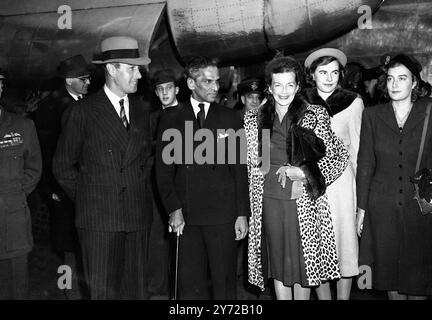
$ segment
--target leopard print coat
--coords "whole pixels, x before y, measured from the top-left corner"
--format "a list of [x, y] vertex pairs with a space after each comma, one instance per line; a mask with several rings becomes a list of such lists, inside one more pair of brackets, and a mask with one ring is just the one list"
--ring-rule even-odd
[[[308, 194], [304, 186], [302, 196], [296, 200], [302, 246], [307, 278], [310, 286], [318, 285], [323, 281], [340, 278], [340, 274], [336, 250], [335, 237], [326, 193], [314, 201]], [[261, 148], [261, 136], [258, 132], [264, 128], [261, 122], [264, 105], [258, 109], [249, 111], [244, 117], [248, 148], [247, 157], [251, 213], [248, 242], [248, 279], [250, 283], [264, 290], [264, 277], [262, 269], [261, 254], [262, 212], [263, 190], [265, 175], [260, 167], [260, 159], [258, 155]], [[319, 161], [318, 165], [325, 178], [326, 185], [330, 184], [340, 176], [347, 166], [349, 155], [343, 144], [336, 136], [331, 129], [329, 116], [325, 108], [317, 105], [309, 105], [302, 103], [300, 107], [312, 112], [305, 112], [300, 125], [314, 131], [317, 136], [323, 140], [326, 146], [326, 156]], [[290, 106], [288, 110], [288, 115], [295, 109]]]

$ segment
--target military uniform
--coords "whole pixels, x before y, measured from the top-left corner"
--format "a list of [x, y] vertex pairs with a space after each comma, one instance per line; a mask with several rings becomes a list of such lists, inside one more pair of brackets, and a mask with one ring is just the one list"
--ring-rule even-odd
[[26, 197], [36, 187], [41, 175], [41, 154], [35, 128], [32, 121], [23, 117], [10, 113], [0, 106], [0, 298], [24, 298], [26, 293], [27, 273], [27, 254], [31, 251], [33, 242], [30, 211], [27, 205]]

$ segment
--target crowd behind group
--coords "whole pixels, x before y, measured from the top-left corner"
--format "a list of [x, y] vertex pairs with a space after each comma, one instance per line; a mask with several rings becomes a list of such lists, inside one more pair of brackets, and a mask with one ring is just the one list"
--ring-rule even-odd
[[[72, 288], [64, 291], [69, 299], [149, 299], [153, 294], [172, 295], [180, 299], [237, 299], [237, 275], [247, 274], [248, 283], [262, 290], [272, 286], [277, 299], [308, 300], [313, 288], [319, 300], [350, 299], [353, 280], [359, 275], [359, 266], [366, 266], [371, 272], [373, 289], [387, 291], [388, 299], [426, 299], [432, 295], [432, 214], [423, 215], [415, 199], [414, 175], [432, 167], [431, 85], [421, 79], [422, 66], [416, 59], [402, 53], [390, 53], [382, 56], [379, 67], [368, 69], [357, 63], [348, 63], [346, 55], [338, 49], [324, 48], [312, 52], [303, 63], [279, 53], [265, 65], [263, 74], [239, 80], [235, 93], [239, 102], [229, 109], [221, 98], [217, 60], [206, 57], [194, 57], [186, 64], [182, 79], [170, 69], [159, 70], [151, 75], [150, 82], [157, 99], [150, 102], [139, 95], [138, 82], [144, 75], [141, 66], [149, 66], [150, 60], [140, 55], [137, 41], [129, 37], [109, 37], [100, 43], [101, 52], [90, 66], [80, 54], [62, 61], [56, 71], [63, 85], [38, 102], [29, 119], [0, 106], [0, 299], [25, 299], [28, 294], [28, 255], [33, 245], [31, 217], [26, 198], [38, 186], [49, 209], [52, 248], [72, 270]], [[105, 83], [97, 92], [87, 94], [96, 65], [103, 72]], [[188, 89], [187, 99], [178, 99], [182, 80]], [[232, 145], [223, 141], [235, 141], [236, 160], [228, 161]], [[197, 136], [210, 141], [211, 153], [196, 140]], [[0, 98], [6, 75], [0, 71]], [[174, 131], [182, 134], [180, 143], [169, 134]], [[432, 196], [421, 188], [420, 196], [430, 201]], [[173, 238], [178, 242], [175, 254], [170, 248]], [[268, 168], [263, 169], [264, 158], [270, 161]], [[200, 154], [206, 161], [198, 161], [195, 154]], [[331, 283], [337, 288], [332, 298]], [[192, 155], [186, 145], [193, 145]]]

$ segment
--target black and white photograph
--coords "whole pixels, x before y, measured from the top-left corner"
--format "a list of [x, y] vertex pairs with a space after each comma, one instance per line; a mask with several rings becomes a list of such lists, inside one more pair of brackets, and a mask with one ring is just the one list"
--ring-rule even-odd
[[275, 307], [284, 312], [279, 300], [308, 300], [314, 303], [324, 300], [377, 301], [402, 300], [432, 300], [432, 0], [0, 0], [0, 300], [37, 300], [66, 301], [115, 300], [141, 300], [158, 316], [179, 319], [238, 317], [262, 319]]

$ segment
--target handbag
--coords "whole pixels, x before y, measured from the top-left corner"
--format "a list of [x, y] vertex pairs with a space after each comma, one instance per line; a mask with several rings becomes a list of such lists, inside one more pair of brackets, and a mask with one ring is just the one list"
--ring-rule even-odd
[[[417, 202], [419, 206], [422, 215], [426, 215], [432, 212], [432, 204], [424, 198], [426, 193], [425, 187], [430, 187], [430, 181], [425, 181], [428, 183], [421, 183], [427, 179], [426, 176], [431, 177], [432, 170], [425, 168], [419, 171], [420, 164], [422, 157], [426, 135], [429, 120], [430, 116], [430, 112], [432, 105], [432, 103], [427, 106], [426, 115], [423, 128], [419, 152], [416, 165], [416, 173], [414, 177], [411, 177], [411, 180], [414, 184], [415, 191], [414, 192], [414, 198]], [[419, 190], [419, 184], [422, 189], [423, 190]]]

